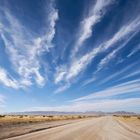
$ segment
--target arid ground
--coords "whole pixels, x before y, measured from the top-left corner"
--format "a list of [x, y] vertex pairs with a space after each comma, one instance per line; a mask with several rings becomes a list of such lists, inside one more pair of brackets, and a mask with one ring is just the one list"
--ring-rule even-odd
[[34, 122], [34, 120], [32, 124], [28, 122], [29, 123], [22, 123], [11, 125], [11, 127], [1, 126], [0, 135], [0, 136], [2, 140], [5, 136], [5, 139], [10, 140], [140, 140], [140, 118], [135, 116], [125, 116], [121, 117], [115, 116], [105, 116], [101, 117], [94, 117], [78, 119], [78, 116], [76, 119], [72, 118], [60, 120], [58, 118], [54, 121]]
[[6, 138], [8, 138], [21, 135], [38, 131], [46, 129], [49, 129], [53, 127], [56, 127], [64, 125], [71, 123], [76, 122], [79, 120], [83, 119], [88, 118], [88, 116], [76, 115], [41, 115], [0, 115], [0, 140]]

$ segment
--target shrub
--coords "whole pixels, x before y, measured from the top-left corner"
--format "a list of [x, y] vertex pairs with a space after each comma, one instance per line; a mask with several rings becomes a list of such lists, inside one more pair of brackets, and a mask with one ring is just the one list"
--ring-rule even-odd
[[83, 117], [79, 115], [78, 118], [82, 118]]
[[138, 116], [137, 119], [140, 119], [140, 116]]
[[5, 115], [0, 115], [0, 118], [5, 117]]
[[131, 118], [131, 116], [127, 115], [122, 117], [126, 118]]
[[54, 116], [50, 115], [48, 117], [52, 118]]

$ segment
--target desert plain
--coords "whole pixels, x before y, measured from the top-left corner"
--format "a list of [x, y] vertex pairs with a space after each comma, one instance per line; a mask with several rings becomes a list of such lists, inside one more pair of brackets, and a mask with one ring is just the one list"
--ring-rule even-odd
[[12, 116], [8, 115], [6, 116], [1, 116], [0, 119], [0, 139], [11, 140], [140, 140], [140, 116], [119, 116], [115, 115], [107, 116], [85, 116], [77, 115], [45, 116], [27, 116], [29, 115], [21, 116]]

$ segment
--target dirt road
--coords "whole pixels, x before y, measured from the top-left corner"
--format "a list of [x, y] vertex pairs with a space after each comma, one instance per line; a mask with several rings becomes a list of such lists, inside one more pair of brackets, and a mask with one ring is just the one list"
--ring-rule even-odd
[[8, 140], [140, 140], [140, 132], [129, 126], [123, 122], [112, 117], [108, 116], [109, 117], [103, 117], [84, 120], [70, 124], [69, 124], [62, 126], [44, 130], [16, 137], [7, 139]]

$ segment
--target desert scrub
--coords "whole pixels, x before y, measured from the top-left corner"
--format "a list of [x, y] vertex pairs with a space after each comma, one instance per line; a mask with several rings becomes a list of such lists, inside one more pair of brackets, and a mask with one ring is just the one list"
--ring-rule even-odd
[[6, 116], [4, 115], [0, 115], [0, 118], [4, 118]]
[[140, 116], [139, 116], [136, 118], [140, 120]]
[[131, 116], [127, 115], [122, 117], [124, 118], [128, 119], [126, 118], [131, 118]]

